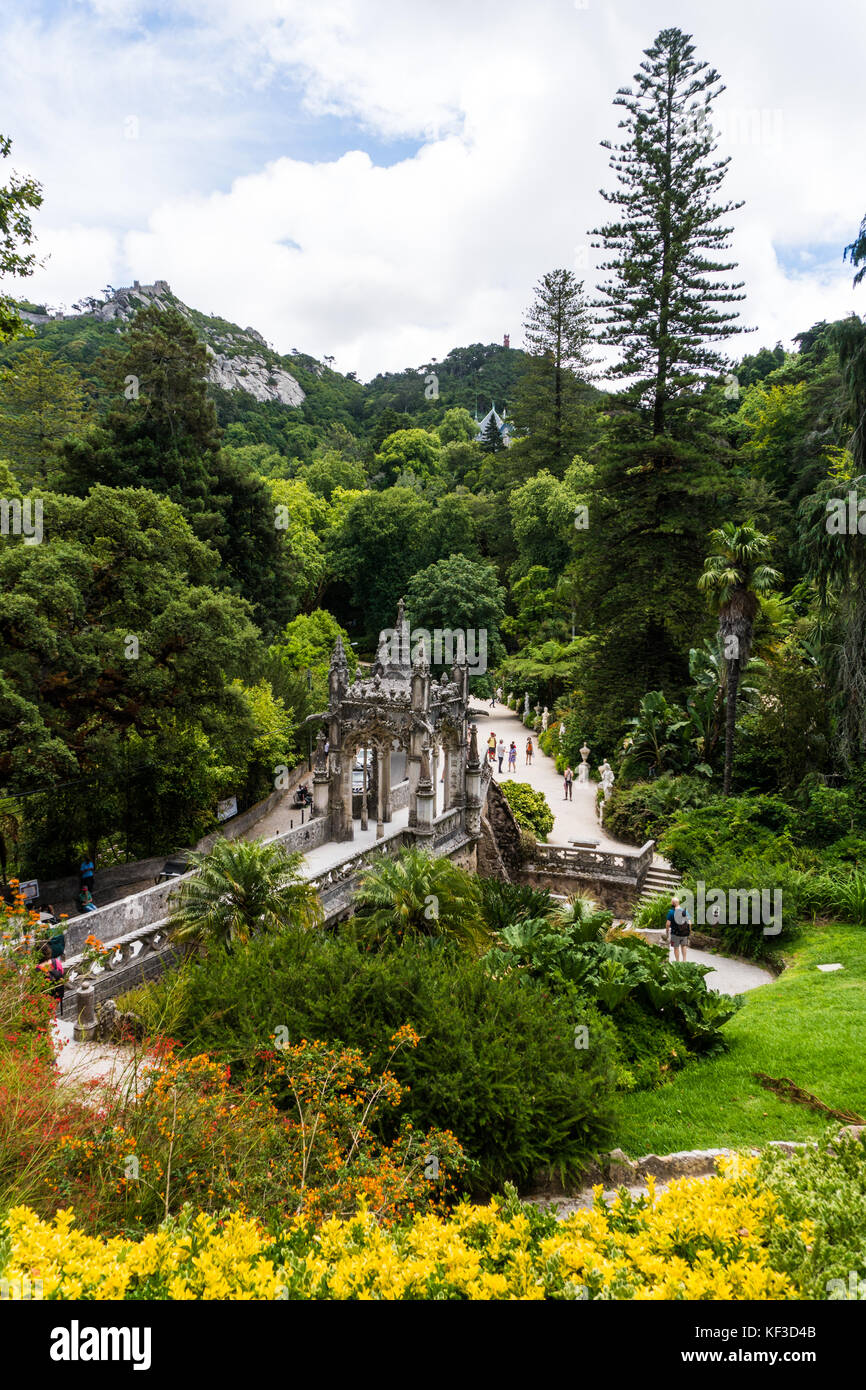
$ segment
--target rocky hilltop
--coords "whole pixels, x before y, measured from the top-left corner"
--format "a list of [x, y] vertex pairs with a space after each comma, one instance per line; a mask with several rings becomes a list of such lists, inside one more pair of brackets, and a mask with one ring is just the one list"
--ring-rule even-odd
[[273, 350], [259, 332], [251, 327], [241, 328], [224, 320], [208, 316], [190, 308], [174, 295], [167, 280], [156, 280], [153, 284], [143, 285], [136, 281], [130, 286], [112, 289], [111, 295], [102, 302], [92, 299], [85, 302], [85, 312], [73, 314], [43, 314], [21, 310], [21, 317], [34, 324], [48, 324], [58, 320], [90, 318], [106, 323], [129, 321], [140, 308], [153, 304], [163, 308], [173, 307], [187, 317], [204, 343], [211, 359], [209, 378], [216, 385], [226, 390], [243, 390], [259, 402], [275, 401], [291, 407], [299, 407], [305, 398], [305, 392], [278, 353]]

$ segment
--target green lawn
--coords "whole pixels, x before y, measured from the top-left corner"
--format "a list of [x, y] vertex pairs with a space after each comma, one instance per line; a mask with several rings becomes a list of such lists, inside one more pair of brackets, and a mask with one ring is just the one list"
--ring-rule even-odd
[[[765, 1090], [751, 1076], [756, 1071], [790, 1079], [832, 1107], [855, 1112], [866, 1119], [866, 1059], [863, 1051], [866, 1028], [866, 928], [833, 924], [808, 928], [790, 958], [789, 968], [776, 980], [745, 995], [746, 1004], [724, 1029], [730, 1045], [725, 1054], [691, 1064], [670, 1083], [655, 1091], [627, 1096], [616, 1141], [631, 1157], [696, 1148], [761, 1146], [771, 1140], [815, 1139], [830, 1129], [836, 1132], [841, 1124]], [[815, 968], [818, 963], [842, 962], [844, 970], [824, 975]]]

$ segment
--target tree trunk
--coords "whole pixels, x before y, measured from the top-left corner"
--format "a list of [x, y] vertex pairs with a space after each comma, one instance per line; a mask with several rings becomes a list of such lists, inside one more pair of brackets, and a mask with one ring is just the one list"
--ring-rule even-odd
[[731, 658], [728, 663], [727, 678], [726, 727], [723, 791], [724, 796], [730, 796], [736, 724], [738, 688], [740, 669], [739, 661]]

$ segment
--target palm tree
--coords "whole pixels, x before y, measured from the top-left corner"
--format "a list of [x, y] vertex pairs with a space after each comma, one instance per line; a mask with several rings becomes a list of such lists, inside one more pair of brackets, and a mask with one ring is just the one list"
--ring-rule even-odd
[[758, 595], [770, 590], [781, 580], [781, 574], [766, 563], [774, 539], [762, 533], [750, 521], [740, 525], [728, 521], [710, 533], [711, 548], [698, 584], [718, 605], [719, 628], [726, 662], [726, 731], [723, 793], [730, 795], [736, 724], [737, 700], [740, 677], [749, 660], [755, 618], [760, 605]]
[[362, 932], [380, 942], [395, 938], [399, 941], [412, 936], [446, 937], [478, 954], [489, 945], [491, 934], [481, 915], [481, 896], [476, 879], [447, 858], [432, 859], [420, 849], [409, 848], [393, 859], [383, 858], [365, 874], [355, 898], [355, 910]]
[[170, 928], [179, 940], [217, 940], [223, 944], [246, 943], [254, 934], [281, 930], [288, 926], [307, 929], [320, 924], [323, 918], [321, 904], [314, 887], [298, 873], [302, 855], [286, 853], [278, 844], [261, 841], [229, 840], [222, 838], [209, 851], [189, 854], [188, 863], [199, 872], [181, 885], [177, 908], [171, 919]]

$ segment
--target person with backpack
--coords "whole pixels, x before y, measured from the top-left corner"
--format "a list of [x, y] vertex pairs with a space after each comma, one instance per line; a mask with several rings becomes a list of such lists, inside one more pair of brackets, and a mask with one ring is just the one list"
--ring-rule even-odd
[[531, 737], [527, 741], [525, 755], [525, 765], [528, 766], [532, 765], [533, 747], [533, 743]]
[[564, 799], [568, 800], [572, 800], [573, 777], [574, 777], [573, 771], [570, 766], [567, 766], [564, 772]]
[[686, 950], [688, 939], [691, 933], [691, 925], [687, 910], [681, 907], [679, 897], [673, 896], [666, 920], [670, 944], [674, 951], [674, 959], [686, 962]]
[[37, 968], [48, 982], [50, 995], [58, 1004], [58, 1013], [62, 1013], [62, 1005], [65, 992], [64, 977], [64, 966], [61, 958], [52, 956], [51, 946], [45, 941], [38, 949], [39, 958]]

